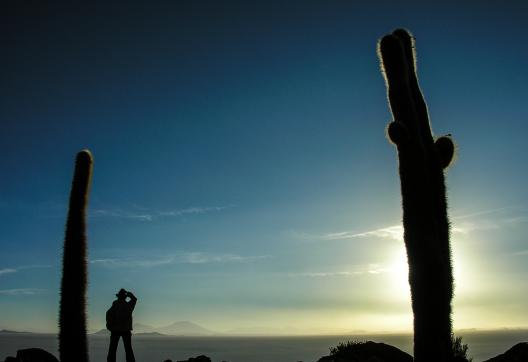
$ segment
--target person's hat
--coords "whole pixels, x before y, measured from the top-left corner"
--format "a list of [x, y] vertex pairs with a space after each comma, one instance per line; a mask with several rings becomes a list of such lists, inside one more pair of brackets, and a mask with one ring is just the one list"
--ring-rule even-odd
[[124, 289], [122, 287], [116, 295], [118, 297], [126, 297], [127, 293], [128, 292]]

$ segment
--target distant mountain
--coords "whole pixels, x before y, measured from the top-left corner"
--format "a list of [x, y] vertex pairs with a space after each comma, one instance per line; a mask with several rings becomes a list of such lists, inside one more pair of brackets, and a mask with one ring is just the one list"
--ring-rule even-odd
[[[154, 327], [146, 324], [136, 323], [133, 326], [133, 333], [136, 335], [164, 336], [164, 335], [187, 336], [208, 336], [219, 334], [189, 321], [178, 321], [166, 326], [158, 327]], [[102, 329], [92, 334], [95, 335], [110, 335], [110, 332], [106, 329]]]
[[256, 326], [252, 327], [242, 327], [231, 329], [225, 332], [224, 335], [239, 336], [284, 336], [305, 335], [306, 333], [304, 329], [294, 328], [296, 327], [275, 328]]
[[146, 336], [159, 337], [166, 336], [166, 335], [156, 332], [149, 332], [147, 333], [136, 333], [133, 335], [138, 336]]
[[31, 334], [32, 332], [21, 331], [17, 331], [2, 329], [1, 331], [0, 329], [0, 334]]
[[135, 323], [134, 322], [133, 329], [136, 334], [139, 333], [149, 333], [156, 332], [154, 331], [157, 329], [152, 326], [144, 324], [139, 323]]
[[[136, 332], [134, 329], [134, 335], [139, 336], [163, 336], [165, 335], [157, 332]], [[106, 329], [102, 329], [98, 331], [90, 334], [94, 335], [103, 336], [109, 336], [111, 332]]]
[[110, 331], [109, 331], [106, 329], [102, 329], [96, 332], [90, 334], [97, 335], [110, 335]]
[[203, 327], [191, 322], [187, 321], [178, 321], [166, 326], [158, 328], [154, 328], [157, 332], [168, 335], [189, 336], [206, 336], [218, 334]]

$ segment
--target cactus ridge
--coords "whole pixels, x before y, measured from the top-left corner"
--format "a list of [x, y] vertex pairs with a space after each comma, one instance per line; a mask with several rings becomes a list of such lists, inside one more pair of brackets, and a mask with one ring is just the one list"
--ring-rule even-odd
[[401, 185], [404, 232], [404, 238], [409, 267], [409, 278], [414, 318], [414, 357], [417, 362], [426, 361], [435, 362], [452, 360], [451, 324], [451, 302], [453, 295], [453, 282], [449, 236], [449, 226], [444, 171], [453, 160], [455, 151], [454, 143], [449, 136], [442, 136], [435, 141], [431, 129], [427, 107], [418, 83], [416, 72], [415, 40], [407, 30], [397, 29], [391, 34], [384, 36], [378, 44], [378, 53], [386, 82], [389, 104], [394, 118], [387, 128], [388, 138], [397, 146]]

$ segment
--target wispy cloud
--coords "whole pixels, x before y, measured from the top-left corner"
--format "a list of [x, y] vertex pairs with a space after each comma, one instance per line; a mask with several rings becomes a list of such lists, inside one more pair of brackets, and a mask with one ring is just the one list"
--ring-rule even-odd
[[153, 215], [146, 213], [138, 213], [130, 211], [126, 211], [118, 209], [95, 209], [89, 213], [89, 217], [94, 218], [117, 218], [130, 219], [140, 221], [153, 221]]
[[194, 215], [218, 212], [234, 207], [234, 205], [227, 205], [223, 206], [196, 206], [185, 208], [165, 211], [151, 210], [144, 208], [134, 207], [134, 210], [125, 210], [118, 208], [105, 209], [101, 208], [95, 209], [90, 212], [89, 217], [94, 218], [118, 218], [127, 219], [145, 222], [150, 222], [156, 219], [172, 217], [179, 217], [187, 215]]
[[5, 269], [0, 269], [0, 276], [3, 275], [12, 273], [16, 273], [17, 271], [16, 269], [10, 268], [3, 268]]
[[403, 240], [403, 227], [400, 225], [392, 225], [390, 226], [384, 227], [372, 230], [361, 232], [356, 233], [352, 232], [346, 232], [330, 233], [323, 235], [322, 239], [327, 240], [336, 240], [349, 239], [369, 237], [376, 237], [397, 240]]
[[228, 205], [224, 206], [218, 206], [196, 207], [192, 207], [181, 209], [169, 211], [159, 212], [159, 216], [177, 216], [197, 214], [203, 214], [213, 212], [217, 212], [228, 209], [234, 207], [234, 205]]
[[31, 265], [24, 265], [16, 267], [17, 270], [34, 269], [47, 268], [51, 268], [54, 266], [50, 264], [33, 264]]
[[8, 289], [0, 290], [0, 295], [7, 296], [21, 296], [19, 295], [26, 296], [40, 294], [44, 292], [45, 291], [44, 289], [28, 288], [21, 288], [19, 289]]
[[193, 264], [216, 263], [245, 263], [252, 262], [268, 258], [270, 257], [266, 255], [252, 256], [243, 256], [236, 254], [214, 254], [206, 253], [194, 252], [192, 253], [187, 253], [183, 258], [185, 263]]
[[528, 256], [528, 248], [527, 250], [523, 250], [519, 251], [513, 253], [513, 255], [518, 256]]
[[292, 273], [288, 273], [287, 276], [292, 277], [307, 277], [314, 278], [335, 277], [348, 277], [361, 275], [364, 273], [360, 272], [340, 271], [338, 272], [310, 272]]
[[475, 231], [492, 230], [496, 230], [501, 228], [504, 224], [503, 220], [480, 220], [473, 222], [459, 222], [453, 223], [451, 229], [452, 233], [467, 234]]
[[301, 277], [316, 278], [339, 277], [353, 277], [365, 275], [374, 275], [391, 272], [393, 270], [389, 268], [385, 268], [378, 264], [368, 264], [370, 265], [358, 267], [357, 270], [351, 271], [343, 271], [321, 272], [311, 272], [289, 273], [285, 276], [292, 277]]
[[495, 214], [503, 213], [521, 209], [521, 207], [517, 206], [507, 206], [505, 207], [495, 208], [491, 209], [481, 210], [467, 213], [463, 213], [459, 214], [458, 213], [454, 213], [453, 218], [457, 220], [461, 220], [470, 218], [474, 218], [478, 216], [490, 215]]
[[513, 210], [520, 209], [517, 207], [506, 207], [489, 210], [486, 210], [474, 213], [463, 215], [453, 217], [452, 233], [456, 233], [467, 234], [476, 231], [497, 230], [506, 227], [511, 227], [528, 222], [528, 214], [521, 212], [516, 214], [512, 214]]
[[[515, 207], [500, 208], [475, 212], [452, 217], [452, 224], [451, 233], [466, 234], [477, 231], [493, 230], [528, 222], [528, 215], [524, 214], [511, 215], [511, 210], [519, 209]], [[373, 237], [390, 240], [403, 241], [403, 225], [394, 225], [386, 226], [371, 230], [359, 232], [348, 231], [328, 233], [321, 235], [312, 235], [298, 232], [292, 233], [294, 236], [305, 239], [332, 240], [342, 240]]]
[[244, 256], [236, 254], [219, 254], [196, 252], [184, 252], [186, 253], [173, 254], [173, 255], [149, 258], [112, 258], [96, 259], [90, 260], [90, 264], [99, 265], [104, 267], [117, 268], [132, 268], [136, 267], [147, 268], [157, 267], [174, 264], [197, 264], [220, 263], [248, 263], [268, 258], [270, 256]]
[[[237, 206], [232, 204], [216, 206], [192, 206], [183, 208], [164, 210], [159, 210], [141, 206], [131, 202], [128, 207], [102, 205], [96, 206], [92, 205], [89, 210], [88, 215], [89, 218], [101, 218], [126, 219], [131, 221], [150, 222], [160, 218], [181, 217], [187, 215], [195, 215], [219, 212]], [[50, 201], [33, 204], [23, 203], [9, 203], [0, 201], [0, 210], [8, 207], [13, 211], [26, 213], [27, 212], [35, 213], [42, 217], [49, 218], [64, 218], [68, 207], [67, 203], [53, 202]]]
[[120, 258], [106, 258], [104, 259], [98, 259], [90, 260], [90, 264], [98, 265], [106, 267], [113, 267], [118, 268], [129, 267], [136, 268], [134, 267], [149, 268], [154, 267], [161, 266], [175, 263], [173, 258], [146, 259]]
[[49, 265], [21, 265], [23, 266], [19, 266], [10, 268], [6, 268], [0, 269], [0, 276], [8, 274], [20, 272], [18, 271], [28, 269], [45, 268], [49, 268], [53, 266]]

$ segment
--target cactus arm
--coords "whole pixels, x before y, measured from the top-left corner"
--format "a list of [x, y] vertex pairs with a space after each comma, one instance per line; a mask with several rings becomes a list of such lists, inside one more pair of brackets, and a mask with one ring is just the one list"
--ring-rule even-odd
[[452, 140], [447, 136], [442, 136], [435, 141], [435, 145], [437, 152], [440, 164], [443, 170], [450, 165], [454, 158], [455, 151], [455, 147]]
[[407, 75], [410, 89], [411, 90], [410, 94], [414, 104], [416, 116], [419, 121], [417, 125], [422, 140], [432, 143], [432, 136], [427, 107], [425, 100], [419, 86], [417, 77], [416, 68], [415, 39], [405, 30], [401, 29], [397, 29], [394, 33], [400, 42], [405, 60], [408, 67]]
[[88, 362], [88, 346], [86, 332], [86, 298], [87, 276], [87, 262], [86, 213], [93, 161], [89, 151], [83, 150], [77, 154], [74, 174], [70, 196], [68, 215], [67, 219], [63, 252], [63, 262], [59, 314], [59, 353], [61, 362]]
[[[391, 125], [389, 129], [389, 137], [392, 133], [390, 128], [397, 127], [396, 129], [404, 129], [407, 134], [415, 133], [417, 129], [416, 118], [416, 111], [414, 101], [411, 95], [411, 89], [409, 75], [408, 75], [411, 70], [408, 63], [405, 58], [404, 50], [398, 38], [393, 35], [388, 35], [381, 40], [379, 46], [379, 53], [382, 60], [383, 68], [387, 86], [390, 106], [394, 117], [394, 121], [395, 125]], [[399, 147], [397, 139], [390, 138]]]

